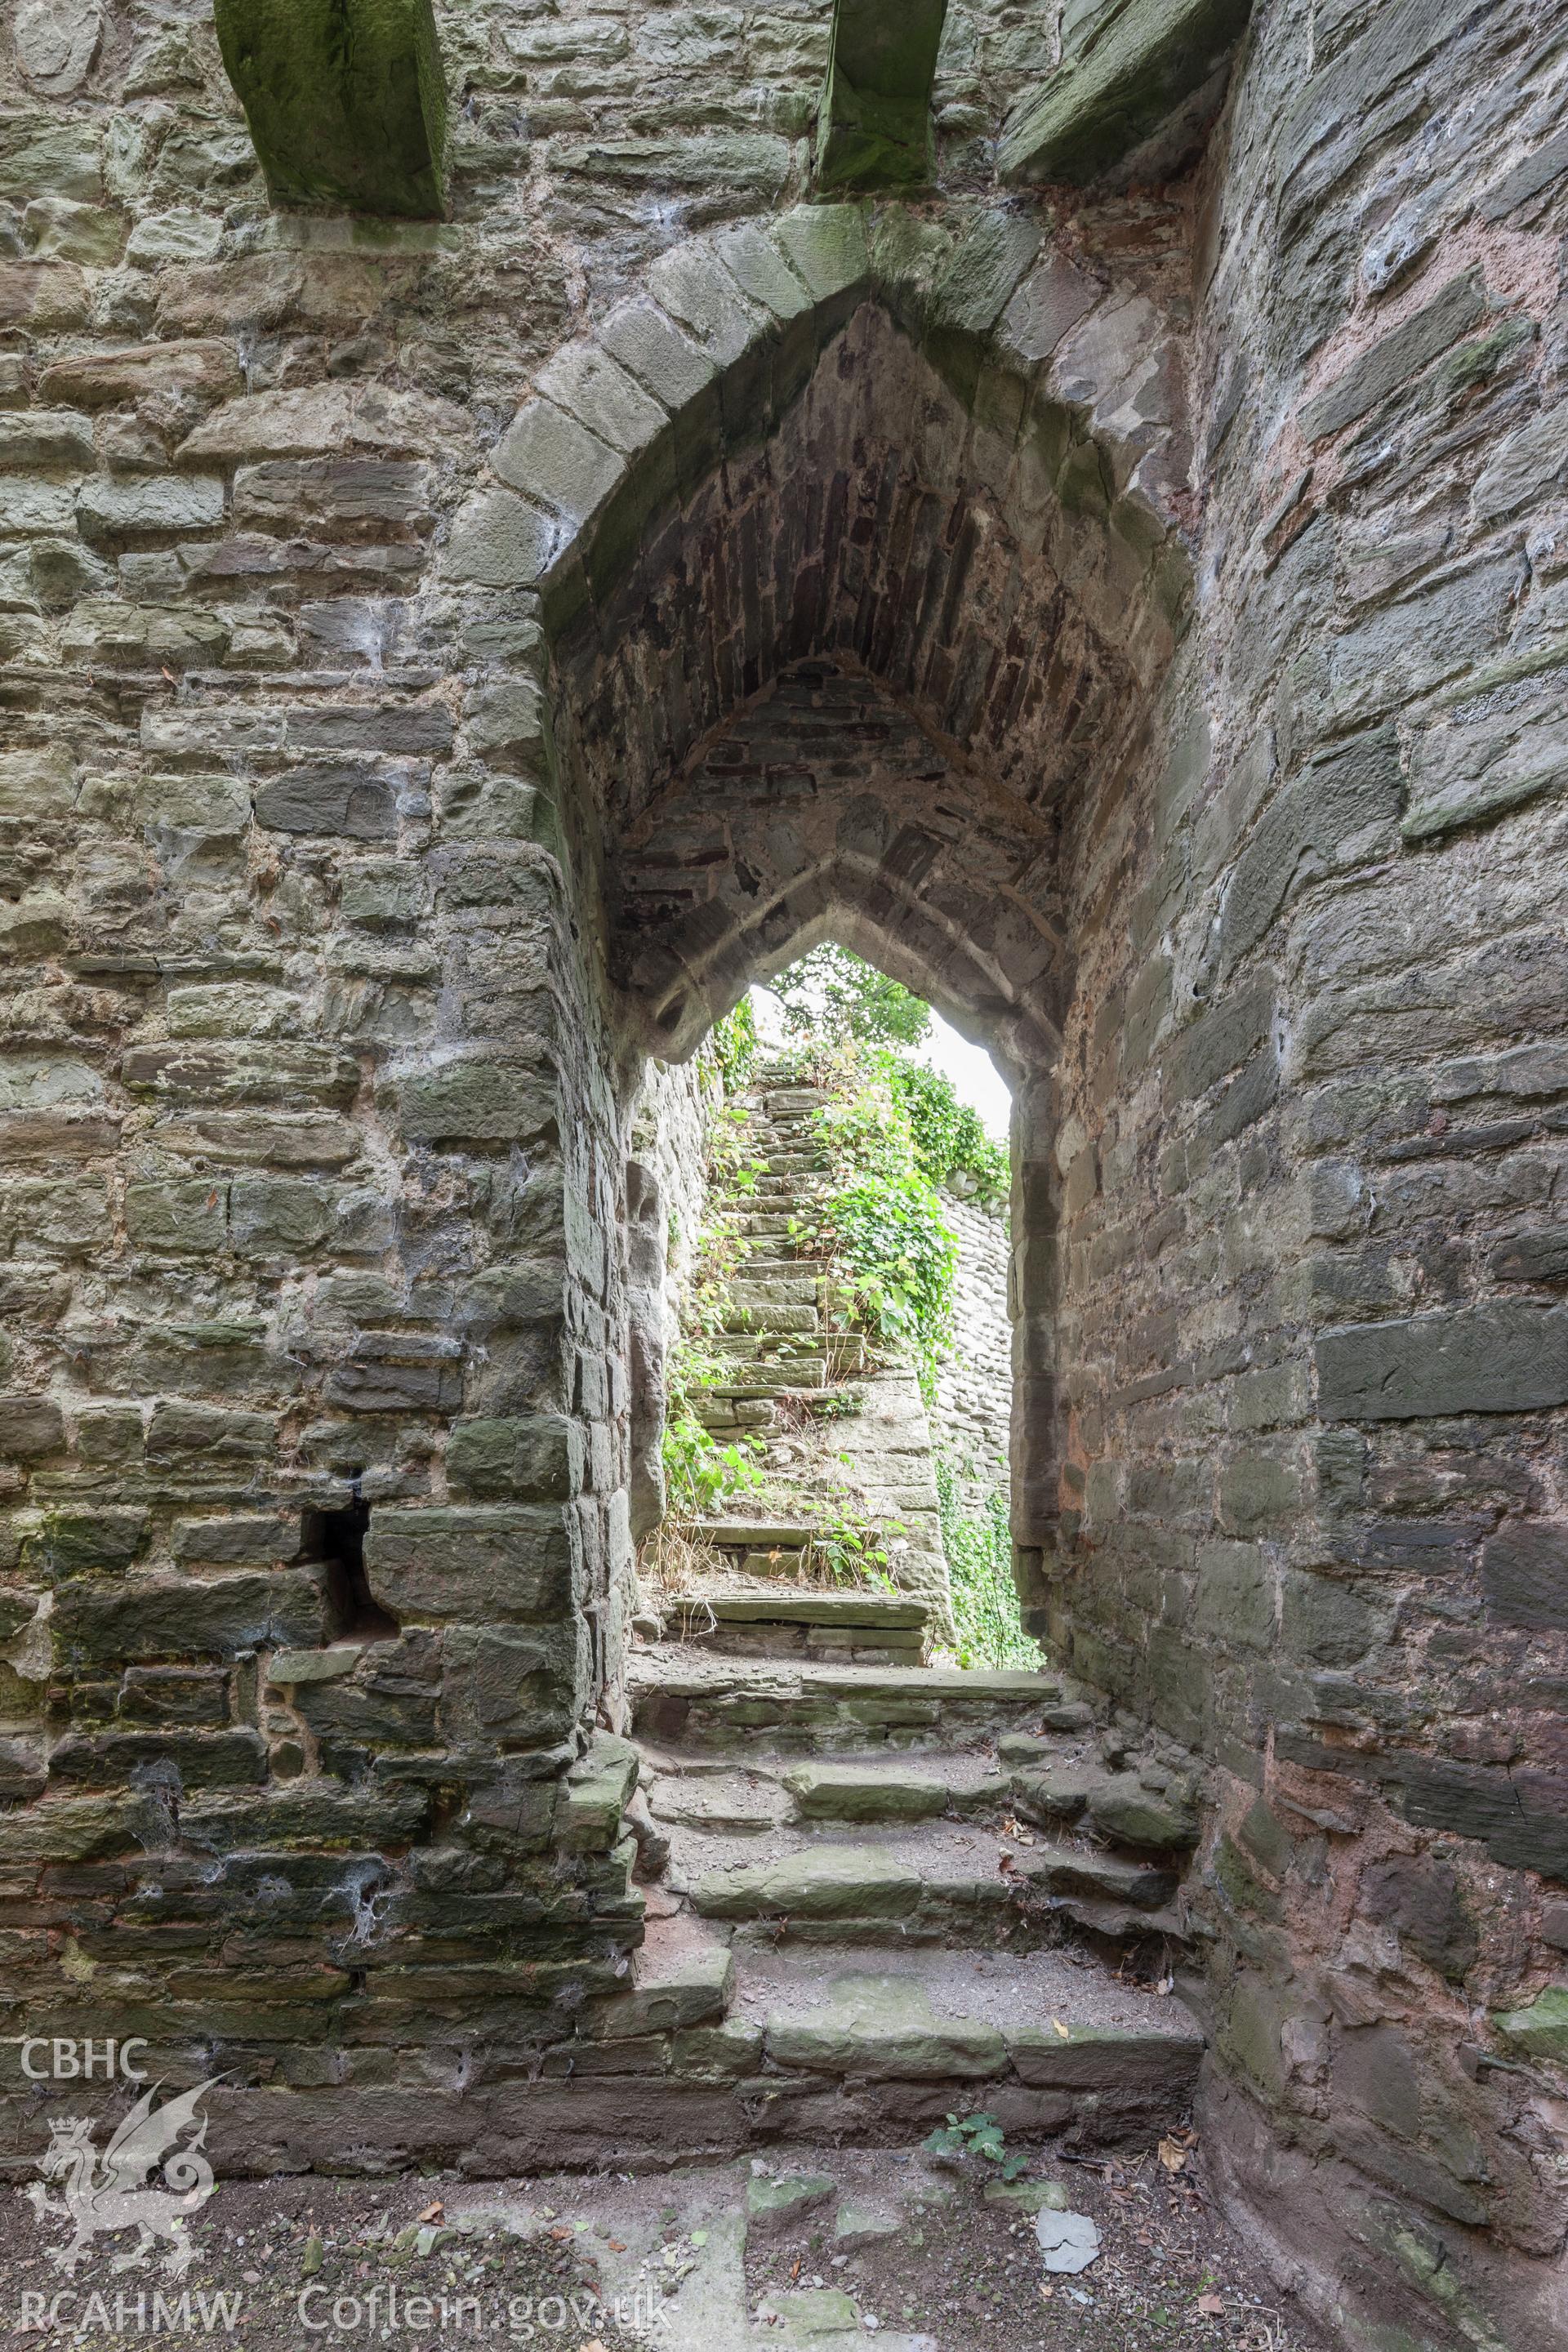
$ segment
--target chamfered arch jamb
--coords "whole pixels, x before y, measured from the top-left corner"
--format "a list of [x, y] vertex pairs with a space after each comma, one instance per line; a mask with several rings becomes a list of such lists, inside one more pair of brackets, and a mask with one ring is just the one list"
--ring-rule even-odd
[[[910, 886], [872, 860], [838, 852], [779, 892], [748, 921], [733, 919], [724, 907], [699, 908], [688, 923], [650, 940], [641, 970], [635, 953], [620, 980], [621, 993], [645, 1049], [669, 1062], [685, 1061], [752, 984], [778, 975], [825, 939], [845, 945], [931, 1003], [955, 1028], [992, 1054], [1011, 1086], [1053, 1064], [1061, 1044], [1060, 1027], [1046, 1008], [1031, 1004]], [[870, 911], [878, 900], [910, 924], [910, 937], [940, 947], [936, 958], [908, 943]]]

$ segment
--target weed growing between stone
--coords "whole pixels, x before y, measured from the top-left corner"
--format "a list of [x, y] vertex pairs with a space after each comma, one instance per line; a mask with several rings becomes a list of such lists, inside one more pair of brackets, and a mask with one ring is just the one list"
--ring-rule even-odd
[[[1029, 2169], [1046, 2179], [1012, 2182], [927, 2171], [921, 2154], [880, 2155], [854, 2163], [854, 2186], [834, 2209], [826, 2204], [771, 2235], [753, 2231], [746, 2244], [746, 2295], [752, 2321], [826, 2336], [838, 2325], [844, 2342], [914, 2335], [943, 2352], [1324, 2352], [1325, 2339], [1305, 2312], [1282, 2301], [1240, 2244], [1226, 2232], [1195, 2157], [1172, 2175], [1149, 2149], [1090, 2163], [1031, 2149]], [[1033, 2194], [1044, 2188], [1093, 2219], [1102, 2250], [1078, 2275], [1050, 2276], [1042, 2264]]]

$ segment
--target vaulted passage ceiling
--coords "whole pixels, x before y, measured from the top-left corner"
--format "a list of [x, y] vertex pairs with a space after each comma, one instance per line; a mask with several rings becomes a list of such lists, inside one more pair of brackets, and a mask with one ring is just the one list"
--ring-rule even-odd
[[1137, 748], [1162, 623], [1148, 606], [1146, 551], [1131, 551], [1105, 527], [1110, 489], [1095, 444], [1073, 447], [1062, 411], [987, 413], [984, 385], [969, 384], [969, 404], [877, 306], [867, 303], [833, 343], [773, 435], [730, 457], [651, 532], [596, 620], [561, 649], [571, 751], [603, 830], [613, 974], [633, 996], [647, 1043], [681, 1055], [763, 970], [776, 970], [825, 930], [858, 941], [1026, 1066], [1049, 1052], [1068, 982], [1056, 864], [1062, 818], [1112, 786]]
[[650, 1040], [667, 1055], [687, 1051], [753, 980], [777, 971], [825, 934], [846, 941], [995, 1045], [1021, 1070], [1055, 1052], [1068, 964], [1057, 902], [1055, 825], [946, 752], [876, 678], [820, 656], [794, 664], [710, 740], [632, 829], [614, 863], [616, 977], [651, 1014]]

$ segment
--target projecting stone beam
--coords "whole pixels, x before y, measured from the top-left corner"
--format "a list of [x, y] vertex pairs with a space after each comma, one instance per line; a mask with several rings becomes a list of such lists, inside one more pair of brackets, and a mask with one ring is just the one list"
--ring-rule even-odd
[[1005, 181], [1086, 185], [1107, 176], [1159, 131], [1221, 71], [1246, 26], [1252, 0], [1131, 0], [1116, 14], [1112, 1], [1091, 16], [1076, 50], [1070, 46], [1040, 98], [1025, 107], [1004, 133], [998, 154], [999, 175]]
[[331, 205], [375, 215], [422, 218], [439, 217], [445, 207], [446, 89], [430, 0], [216, 0], [216, 26], [226, 69], [244, 108], [255, 146], [275, 201]]
[[926, 184], [932, 175], [931, 96], [947, 0], [835, 0], [828, 68], [819, 113], [816, 166], [816, 184], [827, 190], [861, 190]]

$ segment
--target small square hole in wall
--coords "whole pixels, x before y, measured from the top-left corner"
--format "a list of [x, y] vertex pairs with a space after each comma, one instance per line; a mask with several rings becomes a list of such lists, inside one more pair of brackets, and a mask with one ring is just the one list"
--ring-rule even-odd
[[302, 1518], [303, 1558], [325, 1564], [324, 1588], [330, 1639], [386, 1640], [397, 1637], [401, 1631], [399, 1620], [373, 1597], [364, 1559], [364, 1538], [370, 1517], [369, 1505], [357, 1496], [348, 1507], [335, 1510], [306, 1510]]

